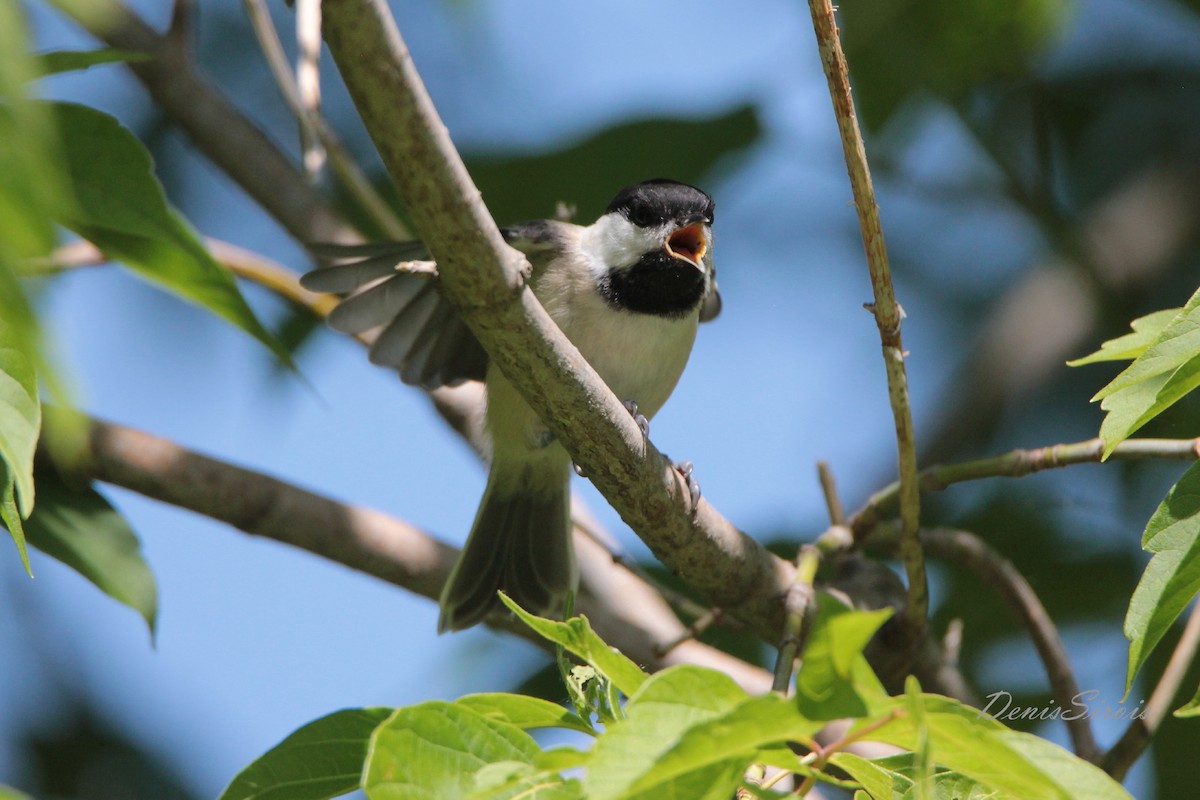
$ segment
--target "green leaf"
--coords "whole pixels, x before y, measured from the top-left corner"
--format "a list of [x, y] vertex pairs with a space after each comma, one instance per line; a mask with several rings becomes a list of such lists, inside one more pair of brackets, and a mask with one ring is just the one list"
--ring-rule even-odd
[[578, 780], [565, 780], [555, 772], [549, 772], [521, 762], [498, 762], [485, 765], [475, 775], [476, 789], [467, 796], [467, 800], [558, 800], [584, 800], [582, 786]]
[[43, 76], [71, 71], [83, 70], [93, 66], [111, 63], [134, 63], [148, 61], [153, 57], [150, 53], [107, 48], [102, 49], [75, 51], [57, 51], [41, 53], [36, 56], [38, 72]]
[[1126, 682], [1126, 695], [1134, 678], [1146, 659], [1175, 620], [1200, 590], [1200, 462], [1192, 465], [1169, 491], [1148, 522], [1142, 537], [1142, 547], [1153, 555], [1132, 595], [1124, 624], [1124, 634], [1130, 642]]
[[1198, 290], [1129, 366], [1094, 396], [1093, 401], [1100, 400], [1102, 409], [1107, 412], [1100, 433], [1105, 443], [1104, 458], [1108, 456], [1118, 444], [1184, 396], [1200, 386], [1200, 290]]
[[595, 731], [579, 716], [552, 702], [539, 698], [522, 695], [503, 693], [483, 693], [463, 696], [455, 701], [456, 705], [464, 706], [486, 717], [509, 723], [521, 729], [540, 728], [564, 728], [595, 735]]
[[370, 800], [456, 800], [468, 795], [475, 788], [475, 774], [486, 765], [499, 762], [517, 762], [533, 765], [539, 752], [536, 743], [523, 731], [513, 725], [486, 717], [464, 706], [438, 701], [431, 701], [414, 706], [399, 709], [375, 731], [371, 738], [361, 785]]
[[912, 749], [913, 768], [910, 776], [913, 782], [912, 793], [917, 800], [931, 800], [934, 772], [933, 751], [919, 683], [915, 676], [909, 675], [905, 681], [905, 707], [913, 724], [915, 733], [915, 745]]
[[667, 796], [669, 790], [683, 797], [694, 796], [685, 787], [717, 786], [715, 776], [731, 774], [730, 784], [719, 788], [728, 792], [738, 785], [746, 766], [754, 760], [758, 750], [776, 743], [809, 738], [825, 723], [804, 718], [792, 701], [770, 694], [747, 699], [725, 714], [692, 726], [637, 779], [623, 797], [652, 799]]
[[8, 531], [16, 547], [23, 566], [27, 574], [32, 578], [32, 572], [28, 558], [25, 533], [21, 517], [16, 504], [14, 492], [14, 481], [6, 463], [0, 459], [0, 520]]
[[51, 106], [63, 145], [63, 154], [78, 208], [60, 222], [97, 246], [108, 257], [123, 263], [138, 275], [236, 325], [270, 349], [282, 363], [291, 364], [290, 357], [281, 343], [263, 327], [242, 297], [231, 274], [215, 261], [181, 216], [167, 205], [163, 190], [153, 172], [151, 159], [141, 142], [112, 117], [85, 106], [57, 102]]
[[1200, 716], [1200, 687], [1198, 687], [1196, 693], [1188, 703], [1174, 712], [1174, 716], [1184, 718]]
[[37, 380], [27, 339], [6, 314], [0, 320], [0, 460], [7, 465], [10, 484], [15, 484], [17, 507], [22, 517], [28, 517], [34, 504], [33, 460], [41, 424], [41, 410], [37, 392]]
[[34, 800], [31, 796], [5, 785], [0, 785], [0, 800]]
[[53, 470], [38, 470], [39, 504], [24, 526], [30, 544], [74, 569], [109, 596], [137, 612], [145, 621], [153, 638], [155, 630], [157, 609], [157, 592], [154, 578], [140, 551], [140, 542], [121, 514], [89, 484], [75, 485], [68, 483]]
[[896, 797], [902, 797], [912, 788], [912, 781], [898, 772], [887, 768], [878, 762], [866, 759], [848, 752], [838, 752], [829, 759], [831, 763], [847, 772], [855, 780], [862, 784], [863, 790], [870, 796], [871, 800], [891, 800]]
[[[593, 747], [585, 782], [588, 797], [594, 800], [635, 796], [630, 793], [636, 781], [653, 770], [660, 758], [677, 745], [688, 731], [699, 724], [719, 718], [734, 710], [748, 699], [748, 695], [727, 676], [713, 670], [692, 666], [675, 666], [651, 676], [626, 703], [626, 718], [608, 728]], [[729, 775], [736, 779], [741, 775], [726, 763], [720, 764], [704, 777], [712, 783], [725, 784]]]
[[501, 599], [526, 625], [547, 640], [561, 646], [589, 664], [609, 679], [625, 696], [632, 696], [649, 677], [633, 661], [605, 643], [590, 627], [586, 617], [581, 615], [562, 622], [535, 616], [522, 609], [501, 592]]
[[801, 713], [809, 719], [828, 720], [866, 715], [875, 701], [886, 700], [887, 696], [861, 653], [876, 631], [891, 615], [891, 610], [861, 611], [852, 610], [824, 592], [817, 594], [817, 612], [815, 624], [808, 636], [796, 680], [796, 701]]
[[241, 771], [220, 795], [219, 800], [322, 800], [349, 793], [359, 787], [371, 735], [394, 711], [387, 708], [359, 708], [338, 711], [304, 725]]
[[[933, 695], [922, 695], [921, 699], [934, 761], [940, 766], [963, 775], [993, 791], [996, 800], [1132, 800], [1129, 794], [1115, 781], [1096, 766], [1074, 756], [1057, 745], [1034, 735], [1013, 731], [980, 712], [949, 699]], [[918, 723], [903, 710], [910, 701], [897, 699], [893, 713], [900, 714], [864, 738], [891, 744], [912, 751], [920, 745]], [[870, 722], [864, 719], [855, 728]]]
[[1160, 335], [1182, 309], [1176, 308], [1157, 311], [1134, 320], [1131, 324], [1133, 332], [1104, 342], [1099, 350], [1087, 356], [1067, 362], [1068, 366], [1076, 367], [1094, 363], [1134, 359], [1141, 355]]

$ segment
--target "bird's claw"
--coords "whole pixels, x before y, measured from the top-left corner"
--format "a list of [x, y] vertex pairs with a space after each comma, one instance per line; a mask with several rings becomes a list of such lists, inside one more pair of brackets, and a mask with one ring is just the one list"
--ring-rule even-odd
[[672, 462], [672, 466], [684, 479], [688, 489], [693, 519], [697, 513], [701, 496], [701, 489], [699, 484], [694, 475], [694, 469], [693, 464], [689, 459], [684, 461]]
[[647, 418], [640, 413], [637, 403], [632, 400], [624, 400], [623, 405], [629, 412], [638, 426], [644, 439], [649, 439], [649, 422]]

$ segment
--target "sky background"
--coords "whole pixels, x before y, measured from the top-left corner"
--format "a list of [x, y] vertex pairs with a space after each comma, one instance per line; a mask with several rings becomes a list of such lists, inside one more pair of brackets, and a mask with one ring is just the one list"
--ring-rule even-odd
[[[683, 380], [651, 426], [659, 450], [693, 461], [706, 498], [751, 535], [820, 531], [824, 512], [813, 464], [828, 460], [848, 506], [855, 507], [894, 473], [892, 431], [875, 323], [861, 308], [870, 293], [830, 106], [805, 5], [781, 0], [575, 3], [410, 1], [393, 9], [435, 102], [460, 149], [497, 158], [566, 147], [618, 122], [654, 117], [705, 118], [753, 106], [762, 132], [750, 147], [717, 162], [702, 182], [717, 202], [715, 255], [725, 307], [719, 320], [702, 328]], [[91, 705], [124, 735], [143, 743], [196, 796], [213, 797], [237, 771], [296, 727], [340, 707], [405, 704], [509, 687], [546, 661], [534, 648], [482, 630], [437, 637], [435, 604], [304, 553], [250, 537], [199, 517], [107, 486], [104, 491], [137, 530], [158, 583], [161, 616], [153, 645], [138, 617], [47, 556], [31, 553], [36, 580], [25, 579], [14, 556], [0, 561], [0, 782], [21, 786], [28, 773], [15, 739], [23, 731], [53, 732], [74, 699]], [[273, 372], [265, 352], [243, 335], [111, 268], [80, 271], [49, 286], [39, 301], [48, 331], [84, 410], [338, 498], [378, 508], [460, 544], [474, 515], [485, 474], [473, 454], [443, 426], [422, 396], [368, 361], [355, 343], [323, 331], [299, 355], [305, 383]], [[901, 189], [884, 179], [880, 200], [896, 266], [917, 431], [932, 423], [966, 353], [962, 317], [926, 288], [948, 281], [965, 298], [998, 293], [1047, 246], [1036, 226], [1002, 200], [953, 201]], [[302, 271], [308, 267], [295, 243], [172, 130], [159, 131], [155, 149], [171, 199], [201, 232], [263, 253]], [[1187, 51], [1200, 32], [1164, 4], [1083, 0], [1043, 59], [1044, 70], [1078, 70], [1100, 44], [1118, 36]], [[917, 129], [897, 171], [930, 184], [953, 179], [996, 180], [955, 117], [932, 106], [910, 123]], [[152, 118], [143, 89], [119, 67], [101, 67], [44, 81], [44, 96], [89, 103], [138, 130]], [[201, 63], [221, 80], [255, 57], [230, 31], [242, 26], [236, 0], [199, 0]], [[1109, 474], [1093, 469], [1084, 478], [1050, 475], [1035, 480], [1086, 530], [1111, 534]], [[1119, 629], [1081, 626], [1068, 632], [1068, 647], [1089, 648], [1079, 682], [1118, 702], [1124, 655]], [[995, 450], [1088, 438], [1100, 420], [1080, 390], [1073, 414], [1001, 424]], [[257, 79], [222, 87], [283, 146], [295, 150], [286, 114], [264, 71]], [[987, 659], [985, 691], [1020, 689], [1042, 679], [1028, 647], [1010, 647]], [[29, 6], [37, 49], [88, 48], [94, 43], [40, 5]], [[368, 152], [327, 62], [326, 111], [355, 148]], [[628, 551], [645, 558], [648, 552], [587, 484], [575, 484]], [[165, 2], [133, 3], [156, 27], [165, 23]], [[251, 288], [247, 295], [269, 318], [279, 307]], [[567, 184], [559, 196], [602, 206], [609, 197], [575, 198]], [[1100, 726], [1103, 742], [1119, 729]]]

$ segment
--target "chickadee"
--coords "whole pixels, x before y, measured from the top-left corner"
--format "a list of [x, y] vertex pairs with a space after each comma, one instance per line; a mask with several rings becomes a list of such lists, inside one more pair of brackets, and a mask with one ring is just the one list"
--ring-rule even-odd
[[[561, 613], [562, 600], [577, 581], [569, 515], [570, 456], [488, 356], [472, 333], [439, 294], [435, 269], [403, 263], [427, 256], [418, 242], [317, 250], [361, 259], [314, 270], [300, 280], [310, 290], [350, 294], [329, 316], [329, 325], [350, 335], [378, 329], [369, 360], [398, 370], [403, 382], [429, 388], [485, 379], [487, 388], [486, 425], [492, 444], [491, 470], [470, 534], [440, 598], [439, 632], [468, 628], [501, 607], [496, 590], [504, 590], [517, 604], [536, 613]], [[659, 178], [622, 189], [595, 223], [585, 226], [550, 220], [524, 222], [502, 230], [505, 240], [526, 255], [532, 266], [531, 288], [552, 319], [635, 416], [652, 417], [671, 394], [689, 357], [698, 323], [714, 318], [721, 308], [712, 261], [713, 200], [694, 186]]]

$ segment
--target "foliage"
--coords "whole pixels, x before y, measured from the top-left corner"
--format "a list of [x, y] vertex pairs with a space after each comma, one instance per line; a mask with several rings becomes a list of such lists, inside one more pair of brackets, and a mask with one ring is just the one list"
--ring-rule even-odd
[[[719, 671], [686, 665], [635, 678], [623, 657], [603, 648], [583, 616], [556, 623], [510, 607], [538, 633], [587, 663], [597, 684], [620, 683], [629, 690], [618, 718], [592, 728], [606, 711], [594, 706], [585, 720], [555, 705], [519, 695], [466, 696], [455, 702], [432, 701], [387, 712], [379, 708], [341, 711], [302, 727], [244, 770], [221, 796], [221, 800], [267, 799], [322, 800], [362, 787], [369, 799], [470, 798], [477, 800], [522, 797], [608, 800], [677, 797], [721, 799], [746, 786], [744, 775], [752, 763], [766, 764], [794, 773], [799, 780], [820, 781], [863, 791], [873, 800], [913, 797], [916, 782], [940, 792], [951, 786], [961, 796], [1019, 800], [1129, 798], [1122, 788], [1100, 770], [1038, 737], [1016, 732], [970, 708], [941, 696], [922, 694], [913, 681], [904, 697], [888, 697], [865, 662], [863, 648], [886, 614], [851, 611], [825, 596], [797, 678], [798, 697], [750, 696]], [[544, 749], [525, 731], [544, 727], [586, 732], [592, 736], [589, 749], [561, 746]], [[822, 748], [813, 738], [827, 719], [849, 717], [855, 722], [846, 738]], [[870, 761], [847, 751], [858, 741], [888, 742], [904, 752]], [[326, 743], [336, 744], [341, 755], [316, 761], [305, 753]], [[849, 784], [828, 771], [831, 764], [853, 778]], [[755, 787], [760, 798], [785, 795]], [[848, 712], [845, 698], [856, 697], [856, 712]], [[811, 692], [817, 685], [826, 687], [823, 700]], [[798, 757], [788, 745], [811, 752]]]
[[[570, 654], [560, 673], [569, 707], [525, 694], [487, 693], [393, 709], [346, 709], [305, 724], [239, 774], [223, 798], [331, 798], [361, 787], [370, 798], [431, 797], [726, 797], [738, 787], [765, 797], [778, 792], [744, 784], [747, 766], [761, 763], [855, 791], [855, 797], [1082, 798], [1128, 797], [1100, 771], [1031, 733], [1013, 730], [959, 703], [910, 688], [904, 696], [887, 697], [861, 653], [889, 613], [852, 611], [820, 594], [792, 698], [749, 695], [720, 673], [688, 665], [651, 675], [606, 645], [580, 616], [561, 623], [514, 611], [535, 632]], [[41, 393], [65, 401], [55, 367], [45, 355], [35, 301], [35, 282], [64, 227], [84, 237], [139, 278], [204, 309], [248, 334], [288, 366], [291, 354], [253, 313], [228, 271], [217, 263], [187, 219], [168, 202], [147, 145], [113, 118], [87, 106], [29, 99], [42, 75], [146, 59], [144, 54], [111, 49], [51, 53], [28, 59], [24, 26], [14, 3], [0, 1], [0, 476], [0, 517], [27, 572], [26, 543], [71, 566], [109, 596], [133, 609], [155, 631], [158, 593], [132, 528], [94, 485], [48, 465]], [[1051, 95], [1078, 103], [1050, 128], [1059, 144], [1098, 147], [1084, 123], [1104, 116], [1099, 91], [1081, 93], [1082, 79], [1009, 84], [989, 95], [986, 89], [1034, 73], [1035, 61], [1064, 24], [1067, 4], [1061, 0], [1030, 0], [999, 6], [978, 1], [847, 5], [842, 11], [861, 114], [872, 129], [881, 129], [914, 99], [936, 99], [987, 118], [997, 139], [979, 138], [1000, 173], [1015, 177], [1009, 193], [1024, 196], [1053, 234], [1098, 188], [1069, 171], [1060, 181], [1074, 192], [1064, 211], [1024, 184], [1025, 174], [1002, 157], [1023, 100], [1038, 111]], [[542, 215], [542, 199], [526, 191], [526, 175], [553, 172], [593, 203], [614, 180], [609, 164], [617, 160], [630, 179], [660, 172], [694, 180], [726, 154], [755, 142], [765, 131], [754, 108], [742, 106], [705, 122], [650, 120], [617, 126], [548, 156], [506, 159], [482, 153], [469, 161], [498, 218]], [[1094, 397], [1106, 414], [1100, 430], [1105, 456], [1200, 386], [1199, 291], [1183, 306], [1139, 316], [1131, 330], [1072, 365], [1129, 360], [1129, 365]], [[1129, 641], [1127, 693], [1200, 588], [1200, 465], [1180, 477], [1147, 523], [1140, 544], [1152, 556], [1128, 604], [1124, 632]], [[1050, 513], [1039, 507], [1036, 522], [1047, 541], [1010, 543], [1046, 580], [1071, 557], [1051, 527]], [[854, 719], [848, 739], [821, 748], [813, 739], [826, 720]], [[849, 750], [859, 740], [890, 743], [903, 751], [887, 758], [864, 759]], [[579, 746], [544, 746], [529, 730], [575, 735]], [[1071, 617], [1079, 620], [1100, 605], [1076, 590]], [[1140, 73], [1126, 83], [1090, 76], [1112, 91], [1135, 91]], [[1200, 715], [1198, 689], [1178, 715]], [[979, 601], [973, 584], [950, 599]], [[23, 796], [0, 785], [0, 797]]]

